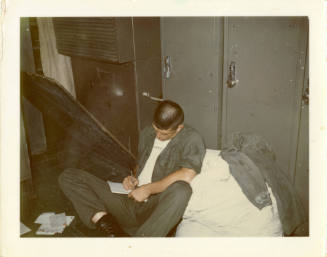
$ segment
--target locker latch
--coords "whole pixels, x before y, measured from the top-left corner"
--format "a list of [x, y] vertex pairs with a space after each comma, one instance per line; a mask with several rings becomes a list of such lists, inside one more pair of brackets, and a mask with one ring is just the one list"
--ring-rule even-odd
[[304, 91], [303, 95], [302, 96], [302, 105], [308, 105], [309, 103], [309, 88], [307, 87]]
[[166, 79], [169, 79], [171, 75], [171, 56], [166, 56], [164, 59], [164, 75]]
[[240, 81], [236, 79], [236, 67], [235, 67], [236, 65], [234, 61], [231, 61], [230, 65], [229, 66], [228, 74], [227, 85], [230, 88], [232, 88]]

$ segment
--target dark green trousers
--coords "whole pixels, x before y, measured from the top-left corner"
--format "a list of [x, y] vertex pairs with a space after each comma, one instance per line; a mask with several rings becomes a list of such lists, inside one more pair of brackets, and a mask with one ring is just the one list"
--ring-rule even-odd
[[84, 224], [90, 228], [96, 228], [91, 219], [98, 211], [106, 211], [115, 217], [122, 228], [126, 232], [132, 236], [148, 237], [157, 236], [166, 236], [171, 229], [175, 226], [182, 217], [190, 197], [192, 193], [192, 189], [188, 183], [181, 181], [176, 182], [168, 187], [164, 192], [150, 196], [147, 202], [138, 203], [124, 195], [112, 193], [107, 182], [83, 170], [70, 168], [63, 171], [59, 178], [59, 184], [63, 192], [72, 202], [80, 218]]

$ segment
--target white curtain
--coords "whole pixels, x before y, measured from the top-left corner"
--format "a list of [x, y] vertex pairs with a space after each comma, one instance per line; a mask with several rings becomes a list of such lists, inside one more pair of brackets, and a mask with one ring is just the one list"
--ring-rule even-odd
[[44, 75], [53, 79], [60, 83], [63, 87], [69, 91], [74, 98], [76, 98], [72, 69], [71, 61], [70, 57], [63, 55], [59, 54], [57, 50], [55, 34], [53, 24], [52, 18], [45, 17], [47, 18], [37, 18], [37, 21], [39, 32], [40, 48], [41, 58]]

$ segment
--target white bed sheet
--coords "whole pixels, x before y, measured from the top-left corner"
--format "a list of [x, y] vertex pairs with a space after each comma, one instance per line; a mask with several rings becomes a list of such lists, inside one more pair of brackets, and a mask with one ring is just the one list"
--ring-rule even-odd
[[282, 228], [277, 209], [276, 201], [269, 187], [268, 187], [273, 204], [271, 206], [267, 206], [260, 210], [251, 203], [244, 194], [238, 184], [229, 171], [228, 163], [219, 156], [219, 151], [207, 149], [203, 164], [201, 173], [194, 178], [191, 184], [193, 193], [189, 202], [182, 221], [177, 229], [176, 236], [181, 237], [226, 237], [249, 236], [283, 236]]

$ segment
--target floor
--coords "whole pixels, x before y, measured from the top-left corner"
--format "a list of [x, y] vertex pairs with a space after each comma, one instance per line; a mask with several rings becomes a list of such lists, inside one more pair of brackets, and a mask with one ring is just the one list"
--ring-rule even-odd
[[66, 216], [75, 216], [73, 222], [66, 228], [62, 234], [57, 234], [51, 237], [97, 237], [100, 235], [94, 230], [90, 230], [82, 224], [70, 201], [65, 196], [60, 189], [58, 183], [58, 175], [65, 169], [58, 161], [56, 154], [43, 154], [38, 156], [34, 156], [31, 161], [32, 177], [32, 186], [30, 181], [26, 181], [21, 184], [21, 211], [20, 209], [21, 221], [32, 230], [21, 237], [39, 237], [35, 233], [40, 225], [33, 223], [39, 215], [45, 212], [55, 212], [56, 214], [65, 212]]
[[[35, 234], [40, 225], [33, 223], [39, 215], [45, 212], [55, 212], [56, 214], [65, 212], [66, 216], [75, 216], [73, 222], [66, 228], [62, 234], [56, 234], [53, 236], [46, 236], [49, 237], [100, 237], [101, 235], [95, 230], [88, 229], [81, 221], [73, 207], [72, 203], [68, 200], [59, 187], [58, 182], [58, 177], [65, 168], [61, 163], [57, 157], [60, 153], [56, 152], [52, 153], [47, 153], [32, 157], [31, 161], [32, 177], [32, 186], [30, 181], [26, 181], [21, 184], [21, 208], [20, 212], [21, 222], [23, 223], [32, 230], [21, 237], [45, 237], [44, 235], [40, 236]], [[173, 237], [177, 227], [176, 225], [169, 234], [168, 237]]]
[[[45, 212], [55, 212], [56, 214], [65, 212], [66, 216], [75, 216], [73, 222], [66, 228], [62, 234], [56, 234], [50, 237], [98, 237], [101, 235], [95, 230], [91, 230], [86, 227], [82, 223], [73, 207], [72, 203], [68, 200], [60, 189], [57, 181], [60, 174], [65, 168], [57, 157], [59, 153], [55, 151], [36, 156], [32, 156], [31, 162], [32, 176], [32, 183], [28, 180], [21, 183], [21, 201], [20, 212], [21, 222], [23, 223], [32, 230], [21, 237], [40, 237], [35, 233], [40, 225], [33, 223], [39, 215]], [[297, 231], [291, 236], [307, 236], [309, 233], [309, 227], [307, 223], [297, 229]], [[176, 226], [168, 236], [173, 236], [176, 230]]]

